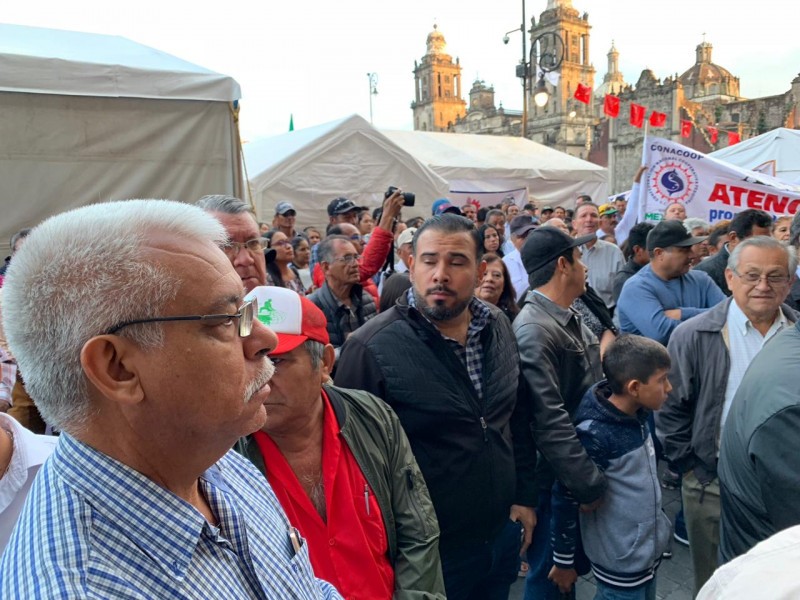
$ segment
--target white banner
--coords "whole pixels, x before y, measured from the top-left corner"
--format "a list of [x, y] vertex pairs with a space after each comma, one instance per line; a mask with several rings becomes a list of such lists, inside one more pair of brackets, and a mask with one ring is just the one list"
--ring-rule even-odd
[[645, 208], [645, 221], [662, 221], [664, 212], [668, 205], [678, 202], [684, 205], [688, 217], [699, 217], [711, 223], [732, 218], [739, 212], [746, 209], [758, 209], [766, 211], [775, 217], [794, 215], [800, 206], [800, 186], [789, 184], [766, 174], [737, 167], [672, 141], [654, 137], [646, 137], [644, 145], [643, 164], [649, 167], [642, 177], [640, 201]]
[[451, 190], [448, 197], [452, 204], [459, 207], [469, 203], [474, 205], [478, 208], [492, 206], [497, 206], [501, 204], [503, 200], [509, 197], [513, 198], [515, 204], [521, 207], [528, 202], [528, 193], [527, 188], [520, 188], [511, 190], [486, 192], [484, 191], [461, 191]]

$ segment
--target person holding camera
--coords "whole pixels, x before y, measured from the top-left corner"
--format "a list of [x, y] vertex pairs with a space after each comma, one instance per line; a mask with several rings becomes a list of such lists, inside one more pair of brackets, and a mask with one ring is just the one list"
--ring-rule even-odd
[[[345, 219], [329, 225], [327, 235], [345, 235], [357, 247], [358, 255], [359, 285], [372, 295], [377, 306], [378, 300], [378, 290], [371, 278], [381, 270], [394, 246], [393, 226], [407, 200], [405, 196], [410, 196], [413, 202], [414, 195], [395, 188], [389, 188], [384, 199], [381, 215], [370, 236], [369, 242], [362, 249], [361, 236], [356, 227], [349, 221]], [[346, 215], [352, 212], [356, 214], [358, 209], [353, 202], [344, 198], [337, 198], [329, 204], [328, 211], [332, 218], [334, 214]], [[314, 289], [319, 289], [323, 286], [326, 277], [319, 262], [315, 261], [313, 272]], [[348, 223], [353, 228], [347, 227]]]

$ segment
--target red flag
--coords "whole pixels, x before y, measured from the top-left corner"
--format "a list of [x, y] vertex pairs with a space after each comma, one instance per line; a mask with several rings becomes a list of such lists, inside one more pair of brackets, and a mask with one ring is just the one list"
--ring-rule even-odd
[[644, 106], [633, 103], [631, 103], [630, 110], [630, 125], [640, 128], [643, 126], [646, 109]]
[[604, 114], [612, 118], [617, 118], [619, 114], [620, 110], [620, 101], [619, 97], [607, 94], [606, 93], [604, 100]]
[[710, 140], [711, 144], [716, 144], [718, 140], [718, 129], [715, 127], [708, 126], [707, 130], [710, 136]]
[[691, 137], [692, 125], [691, 121], [685, 120], [681, 120], [681, 137], [687, 138]]
[[574, 98], [579, 101], [585, 104], [589, 104], [591, 100], [591, 88], [581, 83], [579, 83], [577, 88], [574, 94]]
[[667, 115], [659, 112], [653, 111], [650, 116], [650, 126], [659, 128], [665, 126], [666, 122]]
[[731, 132], [727, 132], [728, 140], [728, 145], [730, 146], [738, 143], [741, 141], [738, 133]]

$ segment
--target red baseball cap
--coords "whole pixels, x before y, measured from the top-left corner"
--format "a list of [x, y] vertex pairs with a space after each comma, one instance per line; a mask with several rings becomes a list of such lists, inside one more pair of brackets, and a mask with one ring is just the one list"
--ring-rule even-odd
[[269, 355], [279, 355], [292, 351], [307, 340], [328, 344], [330, 340], [327, 330], [327, 323], [324, 313], [310, 300], [287, 288], [268, 286], [261, 286], [254, 289], [247, 295], [246, 299], [257, 298], [257, 318], [265, 325], [274, 331], [278, 338], [278, 345]]

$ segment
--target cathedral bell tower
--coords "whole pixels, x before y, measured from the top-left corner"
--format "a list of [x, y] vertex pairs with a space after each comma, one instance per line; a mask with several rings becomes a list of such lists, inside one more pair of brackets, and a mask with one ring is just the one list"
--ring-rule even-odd
[[427, 51], [418, 64], [415, 60], [414, 74], [415, 78], [415, 100], [411, 103], [415, 130], [430, 131], [448, 131], [457, 120], [466, 114], [466, 103], [461, 96], [461, 69], [458, 58], [454, 61], [445, 51], [446, 47], [445, 38], [434, 24], [434, 30], [427, 36]]

